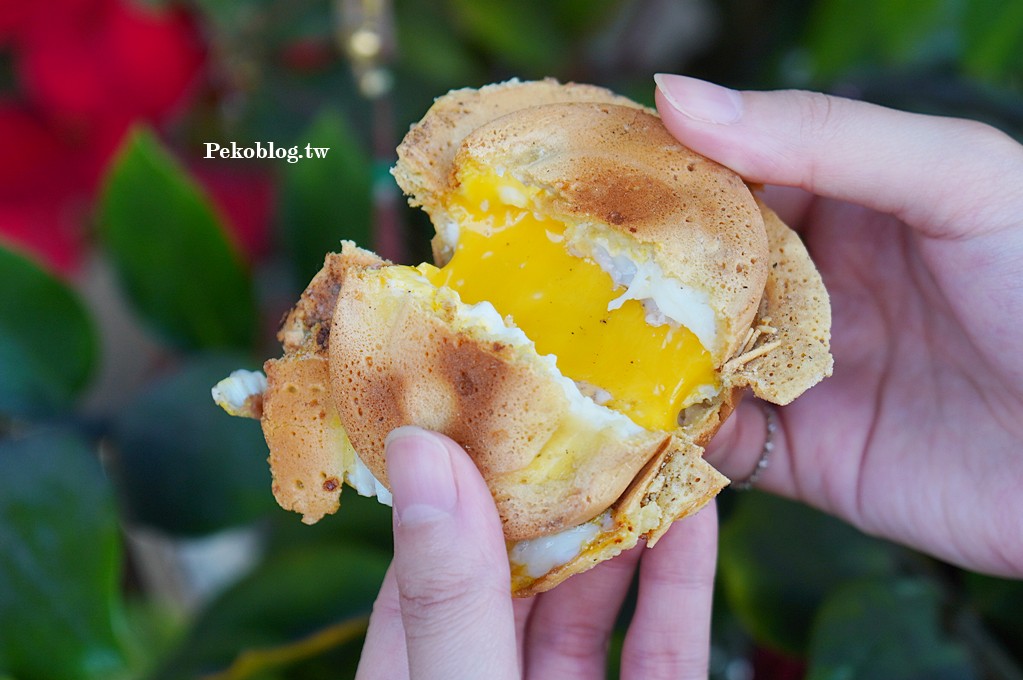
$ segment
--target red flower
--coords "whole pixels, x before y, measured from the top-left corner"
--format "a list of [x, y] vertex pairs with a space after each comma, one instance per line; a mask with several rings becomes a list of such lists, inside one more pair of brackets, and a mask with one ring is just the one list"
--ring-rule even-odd
[[753, 657], [753, 677], [771, 680], [802, 680], [806, 674], [806, 665], [804, 661], [763, 647], [759, 647], [754, 650]]
[[220, 214], [231, 227], [229, 236], [240, 251], [255, 261], [270, 251], [271, 217], [274, 211], [275, 197], [274, 185], [269, 174], [253, 167], [224, 169], [206, 162], [193, 164], [190, 168], [191, 174], [202, 183]]
[[311, 73], [323, 70], [335, 62], [337, 58], [336, 48], [329, 40], [312, 37], [298, 39], [284, 46], [280, 53], [279, 58], [282, 63], [294, 71], [301, 73]]
[[138, 118], [160, 123], [170, 115], [194, 82], [203, 59], [203, 48], [188, 15], [174, 10], [158, 14], [149, 9], [125, 1], [105, 0], [59, 0], [80, 5], [76, 21], [58, 21], [51, 9], [43, 26], [33, 24], [19, 58], [18, 70], [29, 97], [58, 122], [73, 126], [121, 126]]
[[0, 165], [0, 238], [34, 254], [58, 271], [68, 273], [77, 265], [84, 241], [81, 225], [87, 212], [85, 187], [87, 175], [79, 149], [60, 136], [25, 107], [10, 103], [0, 103], [0, 140], [5, 152]]
[[0, 164], [0, 236], [32, 251], [57, 270], [68, 274], [77, 265], [83, 244], [82, 227], [89, 204], [103, 171], [131, 123], [142, 120], [158, 125], [167, 121], [183, 106], [197, 82], [205, 56], [193, 20], [181, 10], [158, 12], [126, 0], [48, 0], [44, 1], [0, 0], [0, 45], [12, 48], [20, 89], [17, 101], [0, 102], [0, 145], [6, 150]]

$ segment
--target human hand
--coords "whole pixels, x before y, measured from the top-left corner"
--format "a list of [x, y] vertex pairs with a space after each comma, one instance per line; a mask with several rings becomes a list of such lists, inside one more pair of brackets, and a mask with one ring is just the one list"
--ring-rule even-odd
[[[1023, 147], [993, 128], [974, 122], [904, 113], [853, 101], [804, 92], [736, 92], [681, 76], [658, 76], [657, 106], [667, 128], [687, 146], [737, 171], [749, 181], [768, 185], [763, 196], [803, 237], [832, 299], [834, 376], [781, 410], [770, 464], [758, 479], [758, 487], [809, 503], [848, 520], [866, 532], [890, 538], [968, 568], [1008, 576], [1023, 576], [1023, 239]], [[706, 458], [730, 477], [745, 478], [755, 466], [764, 438], [764, 414], [748, 402], [721, 429]]]
[[468, 455], [449, 438], [410, 427], [397, 429], [388, 439], [386, 456], [394, 500], [395, 557], [374, 607], [357, 676], [358, 680], [486, 678], [496, 680], [524, 677], [555, 678], [567, 680], [601, 678], [605, 675], [607, 649], [614, 623], [638, 565], [640, 580], [636, 609], [622, 651], [622, 680], [707, 677], [710, 615], [718, 528], [713, 503], [692, 517], [676, 523], [652, 550], [635, 548], [563, 583], [555, 589], [529, 599], [511, 600], [508, 561], [500, 521], [488, 488]]

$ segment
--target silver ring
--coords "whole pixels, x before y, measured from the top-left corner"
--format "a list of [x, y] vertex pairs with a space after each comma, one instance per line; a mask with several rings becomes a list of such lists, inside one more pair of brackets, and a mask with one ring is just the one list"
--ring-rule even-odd
[[772, 404], [762, 401], [758, 401], [765, 416], [765, 423], [766, 437], [759, 458], [751, 474], [744, 480], [732, 483], [732, 488], [738, 491], [746, 491], [752, 489], [763, 471], [768, 467], [771, 453], [774, 448], [774, 435], [778, 427], [778, 418], [776, 408]]

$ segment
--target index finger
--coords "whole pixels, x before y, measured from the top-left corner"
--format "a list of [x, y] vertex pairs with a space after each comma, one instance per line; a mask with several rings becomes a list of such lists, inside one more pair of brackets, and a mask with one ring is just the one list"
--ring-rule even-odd
[[800, 91], [740, 92], [685, 76], [657, 75], [657, 107], [668, 130], [687, 146], [733, 169], [749, 181], [799, 187], [818, 195], [844, 200], [894, 215], [931, 237], [969, 236], [982, 230], [1011, 226], [1017, 218], [1019, 197], [1004, 189], [1005, 177], [1023, 172], [1023, 148], [1011, 138], [989, 126], [972, 121], [903, 112], [871, 104], [817, 93]]

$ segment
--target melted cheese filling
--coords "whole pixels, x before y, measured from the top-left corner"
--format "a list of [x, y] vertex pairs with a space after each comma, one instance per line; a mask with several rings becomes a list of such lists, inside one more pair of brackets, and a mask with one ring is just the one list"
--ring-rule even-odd
[[531, 579], [539, 578], [555, 568], [568, 563], [580, 555], [584, 550], [610, 523], [610, 513], [604, 513], [595, 519], [552, 535], [517, 542], [509, 549], [509, 558], [513, 569], [520, 569]]
[[461, 176], [461, 186], [449, 207], [460, 223], [458, 243], [450, 260], [442, 269], [423, 264], [419, 270], [435, 285], [453, 288], [468, 305], [489, 300], [501, 315], [508, 317], [534, 342], [538, 353], [555, 355], [559, 370], [605, 406], [624, 414], [645, 429], [674, 430], [680, 410], [716, 389], [717, 381], [711, 357], [697, 337], [685, 327], [668, 321], [660, 325], [648, 324], [650, 300], [623, 299], [622, 286], [616, 285], [611, 275], [592, 259], [573, 255], [565, 246], [567, 224], [533, 212], [530, 208], [539, 189], [527, 187], [510, 177], [470, 171]]
[[249, 403], [250, 397], [260, 397], [267, 390], [267, 377], [260, 371], [251, 371], [240, 369], [232, 372], [229, 377], [221, 380], [212, 388], [211, 392], [214, 402], [232, 416], [251, 417], [259, 418], [259, 414], [252, 412]]

